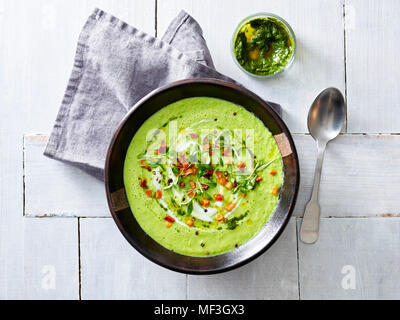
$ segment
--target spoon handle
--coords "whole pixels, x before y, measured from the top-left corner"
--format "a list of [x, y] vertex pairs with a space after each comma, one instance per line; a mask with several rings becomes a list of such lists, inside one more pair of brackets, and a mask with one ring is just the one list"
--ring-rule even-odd
[[326, 143], [318, 142], [318, 153], [316, 166], [315, 171], [314, 181], [312, 193], [310, 201], [307, 203], [303, 217], [300, 233], [300, 239], [305, 243], [311, 244], [316, 242], [318, 238], [319, 234], [320, 216], [320, 208], [318, 200], [318, 196], [321, 176], [322, 167]]

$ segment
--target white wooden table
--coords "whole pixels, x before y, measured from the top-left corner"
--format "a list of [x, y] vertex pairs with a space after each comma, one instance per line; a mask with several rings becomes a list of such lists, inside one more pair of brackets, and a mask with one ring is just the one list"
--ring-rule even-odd
[[[201, 0], [84, 0], [26, 0], [0, 0], [0, 299], [99, 299], [106, 298], [137, 299], [260, 298], [264, 299], [359, 298], [400, 298], [400, 131], [399, 32], [400, 0]], [[280, 103], [284, 109], [283, 117], [293, 133], [301, 163], [301, 187], [295, 213], [284, 233], [273, 247], [252, 263], [228, 273], [210, 276], [187, 276], [166, 270], [148, 261], [130, 247], [114, 225], [106, 206], [103, 184], [80, 171], [42, 156], [43, 149], [57, 113], [71, 69], [78, 35], [87, 17], [94, 7], [99, 7], [154, 35], [161, 35], [173, 17], [183, 8], [201, 24], [218, 70], [234, 78], [266, 99]], [[262, 81], [249, 78], [234, 65], [229, 52], [229, 43], [234, 27], [244, 16], [261, 11], [273, 12], [285, 18], [295, 30], [298, 42], [297, 58], [292, 69], [279, 79]], [[319, 91], [328, 86], [336, 86], [345, 93], [348, 102], [347, 125], [340, 137], [328, 146], [322, 177], [320, 199], [323, 214], [320, 239], [315, 245], [306, 245], [299, 241], [298, 232], [304, 207], [309, 197], [316, 154], [314, 142], [307, 132], [306, 117], [309, 106]]]

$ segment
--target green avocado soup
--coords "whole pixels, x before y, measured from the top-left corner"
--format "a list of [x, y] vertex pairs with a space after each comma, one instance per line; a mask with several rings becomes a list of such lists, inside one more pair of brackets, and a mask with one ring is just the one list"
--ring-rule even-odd
[[279, 199], [279, 192], [283, 179], [282, 158], [275, 140], [271, 133], [257, 117], [241, 106], [223, 100], [206, 97], [195, 97], [177, 101], [161, 109], [146, 120], [133, 137], [127, 152], [124, 165], [124, 181], [127, 197], [134, 216], [144, 231], [152, 238], [166, 248], [184, 255], [195, 256], [209, 256], [221, 254], [239, 247], [258, 233], [272, 215]]
[[291, 37], [283, 23], [276, 19], [271, 17], [257, 18], [247, 22], [240, 28], [235, 37], [234, 44], [234, 54], [239, 64], [246, 70], [254, 75], [265, 76], [270, 76], [279, 72], [288, 64], [292, 57], [294, 52], [294, 39]]

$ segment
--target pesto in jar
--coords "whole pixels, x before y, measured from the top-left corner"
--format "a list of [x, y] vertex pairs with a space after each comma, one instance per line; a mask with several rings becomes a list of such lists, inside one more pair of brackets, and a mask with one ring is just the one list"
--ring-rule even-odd
[[290, 35], [283, 23], [272, 17], [264, 17], [254, 19], [246, 22], [239, 30], [236, 35], [234, 42], [234, 53], [238, 62], [244, 69], [253, 74], [261, 76], [270, 76], [282, 70], [288, 64], [292, 57], [294, 52], [294, 40]]

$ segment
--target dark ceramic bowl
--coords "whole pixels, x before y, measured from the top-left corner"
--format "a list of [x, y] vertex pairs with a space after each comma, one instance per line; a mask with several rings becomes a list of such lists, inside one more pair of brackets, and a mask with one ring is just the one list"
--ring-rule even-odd
[[[105, 175], [106, 190], [109, 207], [115, 222], [124, 236], [133, 247], [143, 255], [155, 263], [175, 271], [194, 274], [210, 274], [229, 270], [241, 266], [259, 256], [271, 246], [283, 231], [290, 217], [295, 205], [299, 186], [299, 168], [297, 152], [289, 130], [270, 105], [253, 93], [234, 83], [211, 79], [188, 79], [167, 85], [150, 93], [134, 106], [121, 122], [114, 135], [110, 144], [106, 160]], [[145, 233], [136, 220], [128, 204], [125, 193], [123, 177], [123, 169], [126, 152], [133, 137], [142, 124], [152, 115], [163, 107], [181, 99], [196, 96], [205, 96], [223, 99], [241, 105], [261, 119], [274, 136], [282, 153], [283, 159], [284, 181], [280, 191], [280, 197], [275, 212], [258, 234], [241, 246], [221, 255], [206, 257], [192, 257], [179, 254], [163, 247]]]

